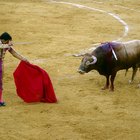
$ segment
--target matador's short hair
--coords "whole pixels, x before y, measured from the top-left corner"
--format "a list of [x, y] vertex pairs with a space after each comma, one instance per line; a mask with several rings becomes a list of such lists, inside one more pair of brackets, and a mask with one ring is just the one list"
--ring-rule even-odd
[[0, 35], [0, 39], [5, 41], [10, 40], [12, 40], [12, 38], [10, 34], [6, 32], [5, 32]]

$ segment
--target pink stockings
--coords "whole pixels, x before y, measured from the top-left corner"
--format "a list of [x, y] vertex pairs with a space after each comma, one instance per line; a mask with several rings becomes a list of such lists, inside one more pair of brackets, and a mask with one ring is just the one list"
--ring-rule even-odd
[[3, 102], [2, 95], [2, 90], [0, 88], [0, 102]]

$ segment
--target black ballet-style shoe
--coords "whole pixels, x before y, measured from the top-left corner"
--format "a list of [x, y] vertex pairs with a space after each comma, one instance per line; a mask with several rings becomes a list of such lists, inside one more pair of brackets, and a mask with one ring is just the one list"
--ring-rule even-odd
[[5, 106], [6, 106], [6, 103], [4, 102], [0, 102], [0, 107]]

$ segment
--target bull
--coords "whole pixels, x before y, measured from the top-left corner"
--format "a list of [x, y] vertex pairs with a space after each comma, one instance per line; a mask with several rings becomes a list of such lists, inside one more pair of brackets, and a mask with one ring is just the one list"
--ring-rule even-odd
[[119, 70], [128, 69], [132, 67], [135, 68], [140, 62], [140, 40], [131, 40], [133, 41], [123, 42], [107, 42], [100, 45], [94, 50], [90, 53], [85, 54], [82, 60], [79, 68], [78, 71], [81, 74], [87, 73], [91, 71], [92, 70], [96, 70], [98, 71], [100, 75], [102, 75], [106, 77], [106, 81], [105, 85], [102, 89], [104, 90], [109, 88], [111, 90], [109, 91], [114, 91], [114, 82], [116, 75]]

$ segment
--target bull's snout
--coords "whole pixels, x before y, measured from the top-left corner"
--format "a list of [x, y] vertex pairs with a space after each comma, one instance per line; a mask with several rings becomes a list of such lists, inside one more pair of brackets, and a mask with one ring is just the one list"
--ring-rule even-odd
[[78, 69], [78, 71], [80, 74], [84, 74], [86, 72], [80, 69]]

